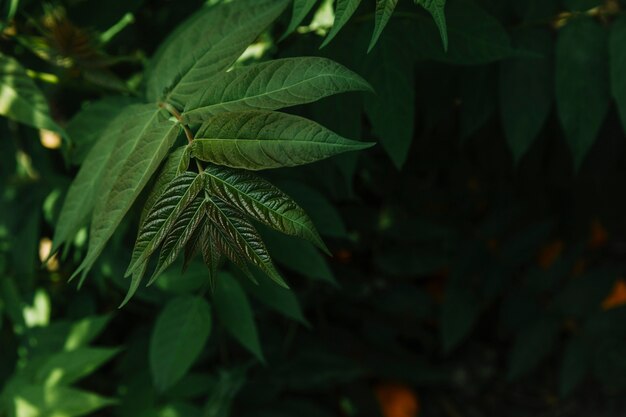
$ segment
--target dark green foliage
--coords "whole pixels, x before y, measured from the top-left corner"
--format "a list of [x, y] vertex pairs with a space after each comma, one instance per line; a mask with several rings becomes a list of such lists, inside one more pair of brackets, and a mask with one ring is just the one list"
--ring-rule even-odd
[[624, 267], [626, 152], [626, 3], [622, 0], [200, 0], [58, 1], [9, 0], [0, 5], [0, 386], [0, 417], [70, 417], [84, 415], [123, 417], [394, 416], [390, 407], [419, 407], [419, 416], [623, 415], [626, 408], [626, 284]]

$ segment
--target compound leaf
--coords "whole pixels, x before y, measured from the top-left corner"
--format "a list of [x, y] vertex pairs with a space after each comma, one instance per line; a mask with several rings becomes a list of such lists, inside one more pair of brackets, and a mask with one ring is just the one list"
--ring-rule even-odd
[[315, 244], [323, 250], [327, 250], [313, 223], [305, 212], [294, 200], [267, 181], [253, 174], [243, 171], [208, 165], [204, 171], [207, 176], [207, 188], [209, 192], [235, 207], [247, 215], [258, 221], [283, 233], [308, 240]]
[[187, 172], [175, 178], [170, 182], [149, 212], [140, 228], [130, 264], [126, 272], [125, 276], [129, 275], [140, 265], [156, 250], [166, 237], [181, 214], [185, 209], [196, 197], [204, 187], [204, 178], [192, 172]]
[[255, 265], [281, 286], [288, 288], [288, 286], [275, 268], [268, 252], [262, 239], [254, 227], [241, 214], [219, 199], [214, 198], [208, 200], [207, 209], [208, 216], [216, 227], [241, 257]]

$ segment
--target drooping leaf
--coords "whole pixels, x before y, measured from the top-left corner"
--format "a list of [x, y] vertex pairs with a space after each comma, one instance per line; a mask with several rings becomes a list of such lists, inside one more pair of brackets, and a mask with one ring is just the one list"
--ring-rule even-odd
[[173, 223], [164, 240], [161, 249], [156, 269], [148, 283], [149, 285], [169, 266], [174, 262], [180, 252], [190, 239], [204, 217], [205, 213], [204, 199], [201, 197], [196, 197], [180, 214]]
[[554, 71], [552, 35], [547, 31], [534, 29], [518, 31], [513, 37], [515, 45], [526, 50], [537, 52], [543, 58], [514, 58], [502, 61], [500, 68], [499, 86], [500, 96], [500, 112], [503, 126], [507, 141], [516, 162], [525, 154], [543, 126], [550, 112], [553, 99]]
[[214, 195], [237, 208], [247, 215], [258, 221], [283, 233], [308, 240], [315, 244], [323, 250], [327, 251], [326, 247], [317, 232], [314, 225], [304, 210], [288, 196], [280, 190], [265, 180], [248, 172], [208, 165], [204, 171], [207, 176], [207, 189]]
[[551, 351], [558, 337], [559, 322], [555, 319], [549, 318], [543, 318], [542, 320], [531, 324], [518, 333], [511, 354], [508, 372], [508, 379], [513, 380], [533, 370]]
[[64, 350], [71, 351], [87, 345], [103, 331], [111, 319], [112, 315], [103, 315], [101, 316], [94, 316], [86, 317], [72, 324], [71, 328], [67, 336], [64, 346]]
[[202, 125], [191, 145], [191, 156], [203, 161], [238, 168], [255, 170], [302, 165], [345, 152], [369, 148], [372, 144], [346, 139], [312, 121], [296, 116], [275, 112], [250, 111], [216, 115]]
[[107, 170], [119, 137], [133, 128], [136, 121], [135, 107], [129, 106], [119, 111], [118, 115], [112, 118], [106, 128], [101, 132], [98, 140], [88, 153], [76, 177], [70, 187], [57, 221], [53, 241], [53, 253], [63, 244], [71, 240], [81, 227], [86, 224], [93, 209], [105, 176], [111, 173]]
[[459, 133], [461, 141], [465, 141], [474, 134], [488, 122], [496, 112], [497, 104], [497, 73], [493, 66], [478, 66], [466, 68], [464, 75], [460, 91], [461, 100], [460, 123]]
[[275, 110], [300, 104], [309, 103], [334, 94], [351, 91], [366, 91], [372, 89], [365, 80], [345, 67], [327, 58], [309, 57], [279, 59], [235, 69], [217, 75], [206, 81], [212, 87], [203, 89], [186, 101], [182, 118], [187, 123], [200, 123], [207, 120], [209, 116], [225, 112], [234, 112], [250, 110]]
[[282, 12], [288, 4], [288, 0], [240, 0], [235, 2], [221, 3], [214, 6], [207, 6], [181, 24], [162, 45], [155, 55], [150, 66], [151, 70], [147, 76], [147, 93], [149, 100], [182, 104], [200, 88], [205, 86], [207, 78], [230, 67], [235, 61], [263, 30], [267, 28]]
[[452, 282], [446, 288], [445, 297], [442, 308], [441, 319], [441, 334], [443, 347], [445, 352], [450, 352], [467, 337], [477, 320], [480, 312], [478, 300], [462, 283]]
[[123, 113], [126, 106], [137, 103], [137, 99], [123, 96], [108, 96], [99, 100], [87, 104], [70, 120], [65, 128], [71, 142], [72, 148], [70, 152], [70, 158], [72, 163], [77, 164], [82, 164], [91, 148], [92, 148], [98, 139], [102, 137], [102, 133], [110, 124], [111, 120], [117, 118], [119, 114]]
[[294, 31], [301, 23], [315, 5], [317, 2], [317, 0], [294, 0], [293, 5], [292, 16], [289, 25], [283, 36], [283, 38]]
[[335, 18], [333, 25], [331, 29], [325, 38], [320, 48], [322, 48], [328, 44], [339, 32], [341, 29], [348, 21], [357, 9], [361, 2], [361, 0], [337, 0], [335, 8]]
[[213, 300], [219, 320], [227, 331], [241, 344], [258, 358], [261, 362], [265, 361], [259, 339], [252, 309], [244, 291], [234, 277], [226, 273], [221, 273], [218, 278]]
[[204, 177], [191, 172], [187, 172], [173, 179], [167, 186], [146, 217], [140, 228], [133, 252], [131, 262], [126, 272], [125, 276], [129, 275], [140, 265], [156, 250], [166, 237], [181, 214], [204, 188]]
[[299, 240], [268, 230], [263, 232], [263, 237], [267, 245], [276, 261], [287, 268], [313, 280], [325, 281], [335, 285], [336, 283], [333, 273], [324, 257], [310, 243], [303, 240]]
[[218, 269], [220, 265], [221, 258], [221, 254], [215, 243], [211, 238], [210, 229], [207, 227], [202, 229], [202, 233], [200, 236], [201, 242], [201, 246], [200, 248], [203, 260], [208, 269], [209, 274], [208, 278], [210, 289], [213, 293], [215, 291], [217, 278], [218, 278]]
[[188, 371], [201, 352], [211, 332], [212, 317], [209, 305], [203, 298], [194, 296], [181, 296], [170, 301], [161, 312], [158, 317], [150, 341], [150, 366], [155, 386], [162, 391], [172, 386], [182, 378]]
[[220, 200], [216, 198], [208, 199], [207, 212], [208, 216], [216, 227], [238, 253], [242, 257], [256, 266], [269, 276], [273, 280], [283, 287], [288, 288], [288, 286], [275, 268], [263, 241], [253, 225], [248, 222], [242, 215]]
[[609, 109], [610, 97], [607, 38], [607, 34], [604, 28], [590, 18], [582, 17], [571, 21], [560, 31], [556, 46], [556, 100], [558, 112], [569, 147], [573, 155], [575, 168], [579, 168], [594, 142]]
[[586, 340], [581, 337], [575, 337], [568, 342], [562, 357], [560, 376], [560, 393], [564, 396], [571, 394], [574, 389], [583, 381], [591, 365], [590, 349]]
[[294, 291], [289, 290], [275, 284], [259, 274], [255, 274], [257, 281], [256, 285], [248, 280], [241, 280], [241, 284], [248, 293], [253, 297], [257, 299], [271, 309], [306, 326], [311, 326], [304, 316], [299, 302]]
[[446, 0], [415, 0], [416, 3], [420, 5], [431, 14], [439, 30], [444, 49], [446, 52], [448, 48], [448, 40], [446, 23], [445, 12], [445, 8]]
[[128, 106], [127, 114], [133, 114], [135, 124], [130, 128], [122, 131], [116, 142], [116, 145], [104, 169], [105, 175], [97, 191], [90, 232], [88, 253], [83, 261], [72, 277], [76, 276], [82, 271], [81, 283], [93, 265], [117, 227], [165, 156], [174, 142], [179, 132], [179, 125], [165, 118], [160, 111], [155, 110], [154, 105]]
[[120, 349], [80, 347], [74, 350], [52, 354], [37, 371], [34, 381], [47, 387], [69, 385], [92, 373], [118, 353]]
[[626, 131], [626, 77], [623, 76], [626, 72], [626, 48], [623, 47], [626, 43], [626, 16], [623, 16], [612, 23], [609, 43], [610, 47], [610, 69], [611, 75], [610, 79], [612, 95], [616, 102], [623, 127]]
[[0, 53], [0, 115], [7, 117], [11, 119], [37, 128], [50, 130], [58, 132], [64, 132], [51, 117], [47, 101], [39, 89], [18, 61], [10, 57]]
[[[248, 266], [248, 261], [245, 256], [241, 251], [236, 241], [224, 231], [211, 221], [207, 221], [208, 234], [210, 243], [202, 248], [204, 261], [209, 260], [212, 269], [216, 267], [215, 258], [219, 261], [219, 256], [215, 255], [212, 251], [217, 250], [219, 254], [223, 255], [232, 262], [248, 277], [252, 280], [255, 280]], [[210, 279], [215, 280], [215, 271], [210, 271]], [[210, 283], [215, 289], [215, 282]]]
[[368, 52], [370, 52], [376, 44], [382, 32], [386, 26], [394, 11], [398, 0], [376, 0], [375, 21], [375, 25], [371, 40], [370, 41], [368, 49]]
[[405, 32], [395, 25], [386, 30], [380, 39], [378, 47], [369, 54], [363, 57], [361, 68], [364, 76], [373, 85], [377, 95], [365, 95], [365, 111], [372, 124], [374, 131], [378, 136], [385, 151], [390, 157], [396, 167], [402, 167], [407, 158], [413, 135], [415, 115], [415, 94], [413, 68], [413, 60], [405, 46]]
[[[484, 64], [512, 56], [518, 53], [512, 46], [506, 30], [500, 22], [473, 1], [448, 1], [445, 7], [446, 23], [449, 42], [449, 47], [447, 51], [442, 48], [439, 42], [440, 36], [440, 31], [430, 18], [418, 16], [403, 26], [404, 34], [409, 33], [413, 43], [412, 58], [420, 60], [433, 60], [455, 64], [472, 65]], [[393, 26], [402, 26], [397, 23]]]

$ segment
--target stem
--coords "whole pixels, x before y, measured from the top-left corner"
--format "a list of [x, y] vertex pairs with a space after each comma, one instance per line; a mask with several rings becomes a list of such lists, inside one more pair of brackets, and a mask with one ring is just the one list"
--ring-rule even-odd
[[[167, 111], [177, 119], [181, 126], [182, 126], [189, 144], [193, 143], [194, 137], [193, 133], [191, 130], [184, 122], [181, 114], [175, 107], [168, 103], [164, 102], [161, 102], [157, 105]], [[201, 173], [205, 170], [197, 159], [195, 159], [196, 165], [200, 173]]]

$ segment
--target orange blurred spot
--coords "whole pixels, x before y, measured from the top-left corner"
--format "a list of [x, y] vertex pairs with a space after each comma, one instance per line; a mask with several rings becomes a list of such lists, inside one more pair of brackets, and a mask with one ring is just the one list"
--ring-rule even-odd
[[549, 269], [560, 256], [564, 248], [564, 244], [562, 240], [556, 240], [549, 243], [540, 249], [537, 260], [539, 266], [544, 269]]
[[621, 305], [626, 304], [626, 280], [622, 279], [618, 279], [615, 283], [609, 295], [605, 299], [602, 303], [602, 309], [605, 310], [621, 306]]
[[608, 238], [608, 233], [602, 224], [598, 219], [593, 219], [590, 225], [590, 233], [588, 243], [588, 247], [591, 249], [598, 249], [606, 245]]
[[417, 417], [420, 410], [419, 401], [413, 390], [405, 385], [397, 383], [387, 383], [376, 386], [375, 390], [375, 394], [380, 406], [383, 417]]
[[334, 254], [334, 258], [338, 261], [342, 263], [349, 263], [352, 259], [352, 253], [349, 251], [345, 249], [340, 249], [335, 253]]

